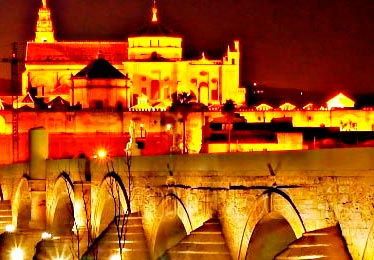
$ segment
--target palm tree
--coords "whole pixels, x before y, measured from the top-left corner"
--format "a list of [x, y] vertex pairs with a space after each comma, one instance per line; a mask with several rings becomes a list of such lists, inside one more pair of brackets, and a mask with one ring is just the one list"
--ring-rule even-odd
[[222, 105], [221, 112], [224, 116], [228, 125], [227, 129], [228, 131], [228, 152], [231, 152], [230, 145], [231, 147], [231, 132], [232, 124], [234, 119], [235, 113], [235, 104], [233, 100], [229, 99]]
[[183, 149], [182, 154], [186, 153], [187, 152], [186, 141], [186, 122], [188, 115], [191, 111], [192, 110], [192, 106], [191, 102], [193, 98], [193, 96], [186, 92], [182, 92], [172, 96], [173, 102], [170, 108], [170, 111], [180, 113], [182, 117], [183, 131]]

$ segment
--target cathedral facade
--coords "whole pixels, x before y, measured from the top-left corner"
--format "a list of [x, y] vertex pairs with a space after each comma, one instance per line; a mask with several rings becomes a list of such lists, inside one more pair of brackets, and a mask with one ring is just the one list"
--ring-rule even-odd
[[171, 97], [177, 93], [186, 92], [193, 96], [193, 101], [207, 105], [219, 105], [230, 99], [234, 100], [236, 104], [245, 104], [245, 89], [240, 87], [239, 73], [240, 67], [240, 54], [239, 41], [234, 41], [232, 45], [227, 47], [227, 51], [220, 60], [209, 60], [202, 52], [201, 59], [189, 60], [183, 58], [183, 38], [162, 25], [158, 19], [156, 5], [152, 10], [152, 15], [148, 25], [128, 37], [126, 41], [58, 41], [55, 37], [51, 13], [46, 0], [42, 0], [42, 6], [39, 10], [34, 40], [27, 43], [25, 70], [22, 76], [22, 94], [26, 95], [32, 87], [36, 96], [44, 98], [45, 102], [49, 102], [59, 96], [73, 105], [79, 104], [84, 108], [114, 108], [120, 106], [131, 109], [140, 105], [148, 109], [161, 108], [166, 109], [171, 102]]

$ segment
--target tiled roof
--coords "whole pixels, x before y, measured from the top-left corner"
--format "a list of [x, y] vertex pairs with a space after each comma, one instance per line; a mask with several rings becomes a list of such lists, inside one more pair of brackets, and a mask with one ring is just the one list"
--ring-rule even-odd
[[109, 63], [106, 59], [102, 58], [98, 58], [93, 61], [84, 68], [73, 77], [86, 77], [91, 79], [95, 78], [100, 79], [106, 79], [110, 78], [115, 79], [121, 79], [127, 77]]
[[57, 96], [57, 97], [49, 102], [48, 101], [48, 106], [53, 107], [66, 106], [68, 107], [70, 103], [66, 100], [62, 98], [59, 96]]
[[128, 58], [128, 42], [66, 42], [42, 43], [28, 42], [26, 52], [26, 64], [45, 64], [49, 62], [61, 64], [67, 63], [72, 64], [78, 64], [87, 63], [96, 58], [99, 52], [110, 62], [113, 64], [120, 64]]

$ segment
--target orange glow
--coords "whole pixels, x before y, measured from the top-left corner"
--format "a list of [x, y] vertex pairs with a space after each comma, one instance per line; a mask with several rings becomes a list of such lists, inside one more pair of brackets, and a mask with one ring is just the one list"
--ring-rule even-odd
[[281, 110], [286, 111], [294, 110], [296, 107], [296, 106], [292, 104], [285, 102], [287, 103], [282, 104], [280, 107]]
[[107, 151], [103, 149], [101, 149], [97, 152], [97, 156], [99, 159], [103, 159], [107, 157]]
[[38, 15], [38, 19], [37, 23], [36, 32], [35, 42], [41, 42], [39, 43], [49, 42], [53, 42], [55, 41], [54, 36], [54, 31], [52, 23], [51, 14], [50, 9], [47, 7], [46, 0], [42, 0], [42, 8], [39, 9]]
[[265, 104], [261, 104], [257, 106], [256, 105], [256, 110], [261, 111], [266, 111], [271, 110], [274, 108], [269, 105]]
[[6, 225], [5, 230], [7, 232], [11, 233], [15, 231], [15, 229], [14, 225], [10, 224], [11, 225]]
[[354, 101], [343, 94], [341, 93], [339, 93], [339, 94], [327, 101], [327, 107], [329, 110], [333, 108], [349, 108], [347, 107], [353, 108], [355, 104], [355, 102]]
[[152, 22], [157, 22], [158, 18], [157, 20], [157, 8], [153, 7], [155, 8], [152, 8], [153, 15], [152, 18]]
[[52, 234], [47, 232], [43, 232], [41, 236], [41, 237], [43, 240], [50, 239], [52, 238]]
[[18, 247], [14, 248], [13, 248], [11, 252], [11, 260], [23, 260], [24, 258], [24, 253], [22, 249]]
[[112, 255], [110, 259], [111, 260], [120, 260], [121, 258], [119, 254], [114, 254], [116, 255]]

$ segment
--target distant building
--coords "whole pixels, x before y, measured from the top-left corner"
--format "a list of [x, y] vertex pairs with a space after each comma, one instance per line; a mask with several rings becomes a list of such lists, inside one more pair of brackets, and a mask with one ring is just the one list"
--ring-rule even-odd
[[[38, 98], [44, 97], [46, 103], [58, 96], [64, 96], [71, 105], [82, 104], [83, 108], [97, 106], [100, 102], [105, 106], [114, 107], [120, 103], [125, 107], [131, 107], [138, 104], [138, 97], [142, 95], [147, 96], [150, 105], [170, 99], [174, 92], [192, 92], [198, 102], [205, 104], [222, 104], [228, 99], [232, 99], [238, 104], [245, 103], [245, 89], [239, 87], [240, 54], [239, 41], [234, 41], [233, 46], [228, 46], [227, 51], [220, 60], [209, 60], [203, 53], [201, 59], [195, 60], [185, 60], [182, 55], [183, 51], [182, 43], [183, 38], [162, 25], [158, 19], [156, 5], [152, 10], [152, 18], [148, 25], [137, 32], [129, 36], [127, 41], [59, 41], [55, 37], [51, 14], [46, 2], [42, 0], [42, 6], [39, 10], [34, 40], [27, 43], [25, 66], [25, 70], [22, 77], [22, 91], [24, 96], [32, 87]], [[113, 78], [104, 73], [101, 79], [96, 74], [94, 80], [90, 76], [82, 74], [82, 70], [89, 64], [98, 63], [97, 59], [104, 60], [112, 66], [111, 72], [122, 76]], [[85, 76], [86, 82], [81, 81]]]

